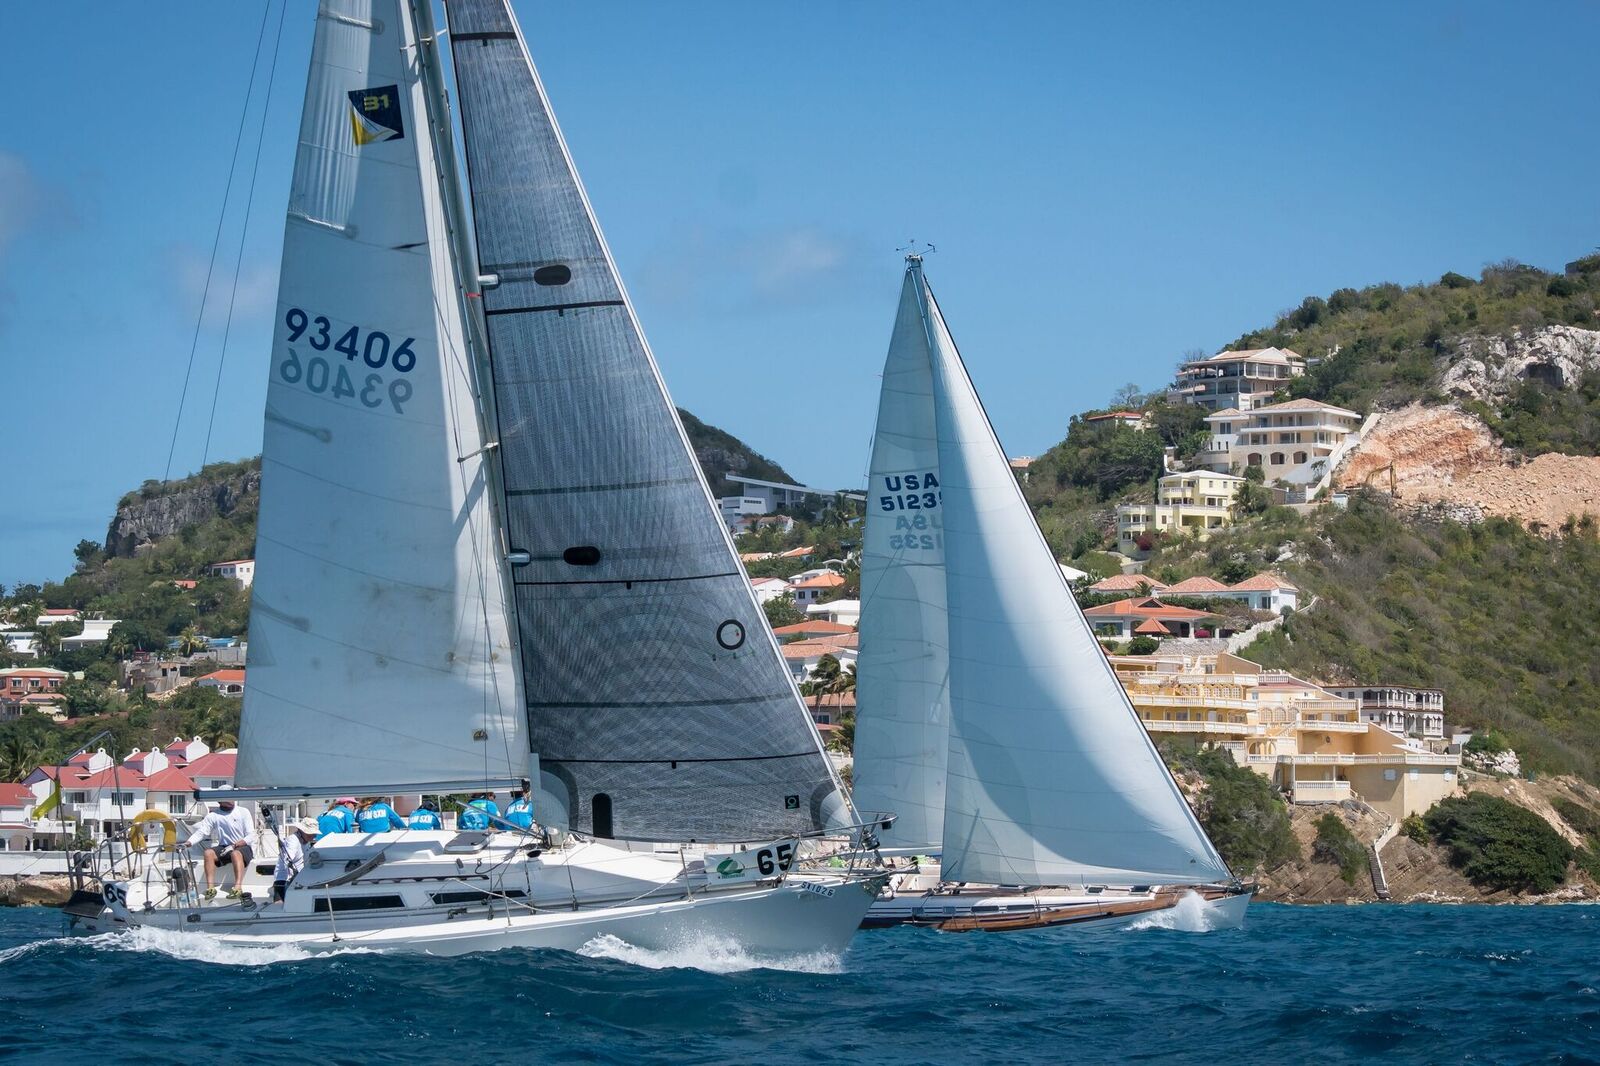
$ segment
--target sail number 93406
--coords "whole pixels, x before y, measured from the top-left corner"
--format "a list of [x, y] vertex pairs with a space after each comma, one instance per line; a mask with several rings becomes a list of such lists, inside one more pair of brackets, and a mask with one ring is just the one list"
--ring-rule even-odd
[[[398, 414], [404, 414], [404, 406], [413, 396], [413, 385], [403, 377], [388, 379], [375, 371], [388, 366], [404, 376], [416, 366], [417, 357], [412, 347], [415, 338], [408, 337], [395, 347], [386, 333], [372, 329], [363, 335], [359, 327], [351, 326], [335, 339], [327, 316], [313, 316], [294, 306], [285, 313], [284, 324], [288, 330], [287, 356], [278, 364], [276, 375], [286, 384], [340, 400], [351, 400], [373, 410], [387, 404]], [[302, 336], [314, 352], [333, 351], [344, 355], [346, 363], [352, 363], [359, 357], [364, 366], [356, 366], [354, 376], [347, 365], [313, 354], [303, 359], [294, 345]]]

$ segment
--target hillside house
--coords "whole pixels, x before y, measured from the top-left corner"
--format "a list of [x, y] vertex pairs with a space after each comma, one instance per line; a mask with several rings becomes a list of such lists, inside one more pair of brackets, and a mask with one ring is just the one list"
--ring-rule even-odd
[[749, 578], [753, 592], [758, 602], [763, 604], [779, 598], [789, 593], [789, 582], [784, 579], [775, 577]]
[[1118, 550], [1127, 555], [1148, 553], [1152, 536], [1195, 533], [1202, 537], [1231, 523], [1233, 505], [1240, 487], [1246, 481], [1242, 476], [1211, 471], [1193, 471], [1167, 474], [1158, 480], [1157, 502], [1149, 504], [1122, 504], [1117, 507]]
[[228, 668], [215, 671], [195, 680], [197, 686], [214, 688], [223, 695], [233, 697], [242, 697], [245, 690], [246, 670]]
[[1265, 401], [1294, 378], [1304, 374], [1305, 359], [1290, 349], [1266, 348], [1245, 350], [1227, 350], [1202, 359], [1187, 361], [1180, 366], [1175, 384], [1168, 394], [1170, 401], [1193, 404], [1216, 410], [1232, 408], [1248, 412]]
[[1134, 597], [1087, 609], [1083, 612], [1098, 637], [1129, 640], [1138, 635], [1190, 637], [1210, 634], [1220, 618], [1209, 612], [1165, 604], [1155, 597]]
[[253, 576], [255, 563], [253, 559], [227, 561], [213, 564], [207, 567], [208, 573], [233, 580], [242, 587], [249, 588], [253, 582]]
[[833, 592], [846, 584], [845, 578], [837, 572], [831, 570], [810, 571], [791, 583], [791, 589], [797, 606], [804, 610], [820, 601], [823, 596]]
[[1395, 734], [1425, 740], [1443, 741], [1445, 736], [1444, 693], [1438, 689], [1425, 689], [1391, 685], [1352, 685], [1348, 686], [1330, 686], [1329, 691], [1340, 697], [1357, 701], [1363, 720], [1374, 723]]
[[61, 701], [60, 691], [69, 676], [66, 672], [44, 667], [19, 667], [0, 670], [0, 718], [17, 718], [24, 709], [52, 707]]
[[1250, 467], [1260, 467], [1267, 485], [1281, 480], [1297, 486], [1309, 485], [1321, 479], [1336, 452], [1361, 429], [1362, 417], [1355, 412], [1316, 400], [1298, 399], [1260, 407], [1248, 412], [1227, 408], [1206, 417], [1210, 438], [1195, 460], [1197, 465], [1210, 470], [1238, 473]]

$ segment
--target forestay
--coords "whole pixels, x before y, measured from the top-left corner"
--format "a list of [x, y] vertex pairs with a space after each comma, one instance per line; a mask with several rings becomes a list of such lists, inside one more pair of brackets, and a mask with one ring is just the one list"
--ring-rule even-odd
[[632, 311], [510, 11], [501, 0], [458, 0], [447, 7], [467, 158], [495, 392], [509, 547], [524, 562], [512, 571], [529, 719], [547, 788], [564, 795], [572, 827], [635, 839], [739, 840], [820, 828], [844, 809], [828, 762], [740, 566]]
[[479, 452], [482, 446], [423, 101], [409, 48], [413, 36], [406, 5], [389, 0], [323, 0], [318, 16], [288, 213], [266, 410], [261, 501], [249, 631], [251, 644], [237, 783], [309, 789], [514, 779], [527, 775], [529, 749], [514, 684], [501, 574]]
[[861, 648], [857, 671], [858, 710], [854, 746], [854, 800], [858, 811], [898, 813], [898, 822], [879, 836], [893, 849], [938, 850], [942, 838], [949, 725], [949, 706], [942, 493], [936, 433], [929, 338], [922, 315], [920, 263], [914, 259], [907, 271], [884, 371], [870, 471], [862, 568]]
[[1020, 491], [927, 284], [914, 269], [932, 357], [948, 585], [951, 723], [942, 874], [946, 880], [1012, 885], [1195, 883], [1230, 877], [1151, 743], [1075, 601]]

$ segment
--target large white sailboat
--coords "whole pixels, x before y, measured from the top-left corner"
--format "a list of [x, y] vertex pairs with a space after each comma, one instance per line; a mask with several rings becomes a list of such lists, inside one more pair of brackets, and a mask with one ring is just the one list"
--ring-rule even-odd
[[532, 791], [541, 831], [336, 833], [319, 839], [280, 903], [263, 891], [208, 901], [195, 892], [195, 863], [157, 834], [98, 873], [104, 900], [71, 911], [89, 929], [150, 926], [319, 950], [343, 944], [448, 954], [513, 946], [575, 949], [605, 933], [642, 948], [672, 948], [698, 936], [726, 938], [754, 955], [844, 949], [883, 880], [769, 631], [688, 445], [505, 0], [450, 0], [448, 34], [470, 182], [460, 180], [431, 0], [321, 0], [288, 212], [267, 403], [249, 665], [235, 791], [201, 796], [287, 804], [311, 797], [464, 793], [522, 788]]
[[896, 874], [868, 914], [867, 925], [924, 924], [948, 930], [995, 930], [1131, 922], [1197, 897], [1208, 926], [1238, 924], [1250, 897], [1208, 840], [1126, 698], [1031, 514], [966, 371], [917, 257], [911, 255], [885, 369], [871, 465], [862, 574], [862, 607], [854, 774], [856, 803], [863, 809], [895, 810], [899, 820], [883, 833], [884, 853], [901, 857]]

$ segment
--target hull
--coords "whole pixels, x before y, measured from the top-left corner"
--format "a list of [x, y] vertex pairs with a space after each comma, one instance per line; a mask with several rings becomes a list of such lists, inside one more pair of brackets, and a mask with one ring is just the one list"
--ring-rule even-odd
[[[140, 879], [106, 881], [101, 898], [81, 892], [65, 909], [76, 931], [91, 933], [140, 928], [207, 936], [229, 947], [292, 948], [317, 953], [351, 948], [448, 956], [510, 948], [576, 950], [607, 936], [639, 949], [669, 951], [708, 941], [733, 945], [756, 958], [844, 952], [885, 880], [881, 872], [798, 868], [775, 880], [718, 886], [674, 854], [671, 860], [587, 843], [533, 857], [519, 855], [517, 848], [482, 847], [481, 859], [502, 862], [498, 878], [469, 884], [450, 853], [440, 850], [449, 834], [406, 833], [332, 839], [324, 869], [339, 870], [367, 855], [368, 867], [352, 878], [335, 877], [320, 885], [292, 884], [285, 903], [269, 903], [271, 886], [245, 881], [246, 899], [204, 901], [190, 893], [166, 893], [171, 871]], [[374, 900], [393, 902], [387, 908], [362, 909]]]
[[1010, 889], [993, 886], [955, 886], [939, 882], [937, 866], [895, 875], [869, 909], [863, 928], [880, 928], [902, 925], [926, 926], [947, 932], [1006, 932], [1063, 927], [1106, 929], [1146, 922], [1193, 931], [1241, 928], [1254, 886], [1162, 886], [1138, 891], [1106, 889], [1098, 892], [1052, 888]]

